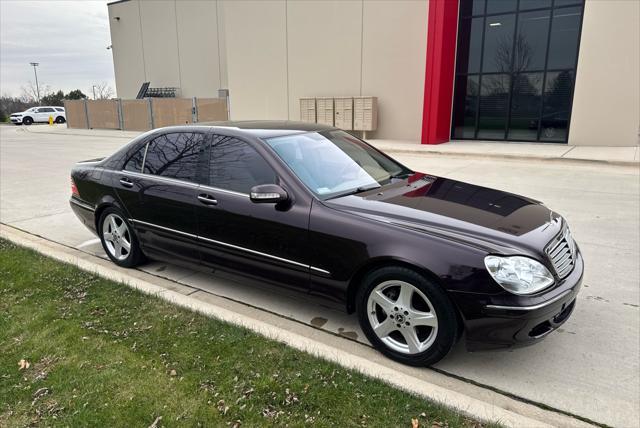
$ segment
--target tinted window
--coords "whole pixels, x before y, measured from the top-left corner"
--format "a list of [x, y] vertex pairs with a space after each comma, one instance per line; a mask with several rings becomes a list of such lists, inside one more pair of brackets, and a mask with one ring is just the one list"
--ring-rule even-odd
[[64, 112], [64, 108], [56, 108], [56, 110], [60, 112]]
[[56, 111], [52, 108], [40, 108], [38, 111], [40, 113], [53, 112]]
[[194, 133], [171, 133], [159, 136], [150, 142], [147, 151], [146, 158], [144, 164], [144, 173], [158, 175], [182, 180], [193, 181], [196, 176], [199, 156], [202, 149], [204, 138], [204, 134]]
[[145, 144], [137, 151], [132, 155], [126, 163], [123, 169], [127, 171], [137, 172], [141, 172], [144, 158], [144, 153], [147, 145]]
[[234, 137], [218, 136], [214, 138], [210, 155], [209, 183], [211, 186], [227, 190], [248, 194], [253, 186], [264, 184], [276, 184], [276, 175], [264, 159], [247, 143]]
[[506, 12], [515, 11], [517, 4], [517, 0], [487, 0], [486, 13], [489, 14]]
[[477, 138], [498, 139], [505, 139], [505, 133], [510, 85], [510, 80], [508, 75], [504, 74], [498, 75], [486, 75], [482, 76], [482, 80], [480, 94], [479, 128]]
[[551, 10], [523, 13], [519, 15], [518, 22], [518, 33], [515, 45], [515, 58], [513, 71], [517, 72], [531, 70], [539, 70], [544, 69], [547, 44], [548, 32]]
[[577, 7], [558, 9], [554, 10], [548, 61], [547, 69], [571, 68], [575, 67], [578, 50], [578, 44], [580, 32], [581, 8]]
[[483, 72], [507, 72], [511, 70], [514, 31], [515, 27], [515, 13], [508, 15], [502, 15], [487, 17], [485, 25], [485, 36], [484, 47], [483, 64], [482, 68]]
[[514, 79], [512, 93], [511, 114], [508, 138], [514, 140], [536, 140], [538, 127], [538, 118], [540, 113], [543, 73], [527, 73], [515, 76]]
[[458, 73], [475, 73], [479, 72], [480, 66], [480, 59], [482, 44], [483, 18], [473, 18], [471, 19], [462, 19], [460, 25], [458, 35], [460, 42], [458, 48], [458, 53], [456, 67]]
[[461, 76], [456, 80], [453, 117], [454, 125], [454, 132], [453, 134], [455, 138], [475, 138], [475, 126], [479, 91], [478, 76], [469, 76], [465, 78]]

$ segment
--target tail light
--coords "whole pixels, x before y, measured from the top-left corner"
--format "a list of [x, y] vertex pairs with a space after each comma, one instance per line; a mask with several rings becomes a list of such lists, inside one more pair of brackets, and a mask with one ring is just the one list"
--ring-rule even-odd
[[80, 197], [80, 195], [77, 187], [72, 177], [71, 179], [71, 192], [73, 196]]

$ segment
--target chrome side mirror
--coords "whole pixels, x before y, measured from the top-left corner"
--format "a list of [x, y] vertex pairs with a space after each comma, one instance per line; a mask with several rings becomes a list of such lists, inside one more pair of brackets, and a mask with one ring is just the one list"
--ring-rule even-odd
[[252, 187], [250, 191], [250, 200], [255, 203], [277, 203], [286, 201], [290, 198], [287, 193], [283, 188], [278, 185], [272, 184], [265, 184]]

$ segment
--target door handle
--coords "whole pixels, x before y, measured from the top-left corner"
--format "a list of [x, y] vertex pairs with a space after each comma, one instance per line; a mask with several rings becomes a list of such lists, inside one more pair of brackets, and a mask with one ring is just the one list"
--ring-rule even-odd
[[133, 182], [131, 182], [128, 178], [124, 177], [125, 178], [121, 178], [119, 181], [122, 186], [129, 188], [133, 187]]
[[212, 195], [206, 194], [200, 194], [196, 197], [200, 202], [206, 205], [217, 205], [218, 201]]

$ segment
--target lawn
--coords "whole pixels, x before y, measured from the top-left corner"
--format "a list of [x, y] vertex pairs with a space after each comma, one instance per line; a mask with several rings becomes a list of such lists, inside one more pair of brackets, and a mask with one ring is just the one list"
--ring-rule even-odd
[[171, 305], [163, 301], [0, 240], [0, 426], [125, 426], [129, 427], [192, 426], [254, 426], [258, 425], [299, 426], [411, 426], [415, 418], [421, 427], [478, 427], [482, 425], [443, 407], [393, 388], [389, 385], [295, 350], [246, 330]]

